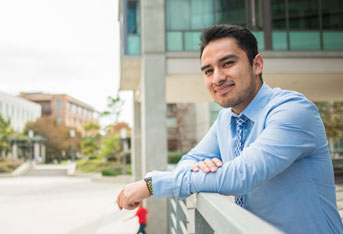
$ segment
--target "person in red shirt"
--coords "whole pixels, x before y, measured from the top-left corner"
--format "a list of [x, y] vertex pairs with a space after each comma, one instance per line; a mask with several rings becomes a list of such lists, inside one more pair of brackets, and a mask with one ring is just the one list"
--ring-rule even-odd
[[140, 225], [139, 229], [137, 233], [138, 234], [143, 233], [141, 234], [146, 234], [145, 230], [147, 221], [147, 218], [148, 210], [146, 209], [142, 206], [142, 202], [140, 202], [139, 206], [134, 216], [131, 217], [126, 220], [134, 218], [136, 216], [138, 217], [138, 221]]
[[137, 234], [141, 233], [146, 234], [145, 229], [147, 221], [147, 216], [148, 212], [147, 209], [145, 209], [142, 205], [142, 203], [141, 202], [136, 212], [135, 216], [138, 216], [140, 227], [137, 233]]

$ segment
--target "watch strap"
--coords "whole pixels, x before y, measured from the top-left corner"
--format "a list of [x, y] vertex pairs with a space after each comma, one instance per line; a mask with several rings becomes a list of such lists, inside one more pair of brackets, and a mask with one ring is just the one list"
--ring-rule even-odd
[[153, 195], [152, 182], [152, 178], [150, 175], [149, 177], [145, 177], [144, 180], [146, 183], [149, 191], [151, 195]]

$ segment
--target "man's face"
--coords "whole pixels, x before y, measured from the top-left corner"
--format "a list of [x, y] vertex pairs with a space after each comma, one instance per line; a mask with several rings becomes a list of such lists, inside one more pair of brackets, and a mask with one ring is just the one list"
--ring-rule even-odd
[[262, 84], [259, 77], [262, 72], [263, 64], [262, 56], [258, 55], [254, 58], [253, 67], [249, 62], [248, 58], [245, 52], [237, 46], [237, 44], [234, 38], [223, 38], [211, 42], [204, 48], [201, 60], [201, 69], [205, 77], [205, 83], [211, 95], [218, 104], [224, 107], [232, 107], [233, 111], [238, 114], [248, 105], [257, 93]]

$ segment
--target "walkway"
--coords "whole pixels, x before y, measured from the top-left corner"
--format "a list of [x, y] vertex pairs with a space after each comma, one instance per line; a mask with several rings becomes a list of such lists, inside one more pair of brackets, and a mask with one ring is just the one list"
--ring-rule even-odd
[[134, 234], [138, 229], [137, 219], [133, 219], [125, 222], [122, 219], [133, 215], [135, 211], [119, 211], [114, 202], [123, 184], [91, 182], [89, 178], [55, 177], [19, 177], [17, 178], [0, 178], [0, 233], [13, 234], [25, 233], [30, 234]]

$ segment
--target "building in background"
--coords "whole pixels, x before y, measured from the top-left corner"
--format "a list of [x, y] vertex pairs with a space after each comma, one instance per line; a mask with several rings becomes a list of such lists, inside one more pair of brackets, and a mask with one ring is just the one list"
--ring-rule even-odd
[[17, 132], [23, 132], [26, 122], [30, 121], [34, 121], [41, 117], [42, 107], [38, 104], [28, 100], [18, 97], [1, 92], [0, 93], [0, 115], [2, 115], [4, 119], [11, 121], [11, 127]]
[[[153, 169], [166, 170], [167, 135], [166, 122], [172, 124], [171, 116], [168, 112], [166, 103], [193, 103], [193, 123], [197, 129], [197, 139], [201, 138], [209, 128], [220, 108], [214, 104], [204, 84], [203, 77], [200, 71], [199, 48], [199, 37], [203, 29], [214, 24], [235, 24], [247, 27], [257, 38], [260, 52], [264, 58], [263, 80], [270, 86], [299, 91], [312, 101], [321, 102], [343, 102], [343, 2], [338, 0], [188, 0], [120, 0], [121, 43], [121, 75], [120, 90], [134, 90], [134, 109], [133, 144], [132, 152], [133, 158], [133, 174], [137, 180]], [[162, 215], [167, 206], [165, 201], [154, 201], [154, 205], [149, 199], [147, 204], [151, 217], [148, 227], [148, 233], [166, 233], [166, 216]]]
[[59, 124], [64, 124], [69, 127], [74, 128], [83, 133], [82, 125], [89, 122], [94, 120], [93, 115], [94, 115], [94, 111], [93, 107], [74, 98], [66, 94], [57, 94], [35, 93], [26, 93], [22, 92], [19, 97], [21, 97], [34, 102], [40, 104], [42, 108], [42, 116], [55, 118]]

